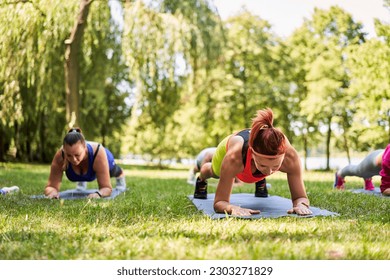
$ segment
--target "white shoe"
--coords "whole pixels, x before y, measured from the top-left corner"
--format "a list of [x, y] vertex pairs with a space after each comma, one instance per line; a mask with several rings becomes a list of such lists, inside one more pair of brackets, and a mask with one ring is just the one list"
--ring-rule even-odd
[[18, 192], [19, 191], [19, 187], [17, 186], [12, 186], [10, 187], [4, 187], [1, 189], [3, 194], [12, 193]]
[[121, 177], [117, 177], [116, 180], [116, 189], [118, 189], [120, 191], [126, 191], [127, 187], [126, 189], [126, 180], [125, 176]]
[[187, 182], [189, 185], [195, 186], [196, 180], [192, 180], [188, 179]]
[[87, 182], [81, 181], [83, 182], [77, 182], [76, 187], [77, 190], [82, 191], [86, 190], [87, 188]]
[[189, 184], [195, 186], [196, 178], [196, 176], [194, 175], [196, 175], [193, 170], [194, 169], [190, 169], [189, 172], [187, 182]]

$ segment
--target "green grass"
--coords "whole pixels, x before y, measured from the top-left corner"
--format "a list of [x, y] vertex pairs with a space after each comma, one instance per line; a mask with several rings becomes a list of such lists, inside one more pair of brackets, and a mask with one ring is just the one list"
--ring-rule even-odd
[[[167, 259], [171, 260], [182, 259], [274, 259], [278, 260], [285, 259], [365, 259], [386, 260], [390, 259], [390, 199], [347, 192], [332, 191], [333, 172], [305, 172], [306, 188], [312, 205], [340, 213], [338, 217], [293, 218], [264, 219], [248, 220], [232, 218], [213, 220], [199, 212], [186, 197], [194, 191], [186, 182], [187, 170], [145, 168], [125, 166], [129, 191], [113, 200], [64, 200], [32, 199], [28, 196], [42, 193], [49, 174], [49, 165], [0, 163], [0, 187], [17, 185], [22, 189], [19, 193], [0, 197], [0, 259], [55, 259], [62, 260], [89, 259], [118, 260], [125, 259], [146, 260]], [[284, 173], [269, 176], [268, 182], [272, 184], [269, 194], [290, 197]], [[362, 180], [357, 178], [349, 177], [347, 188], [360, 188]], [[234, 188], [234, 192], [254, 192], [253, 184]], [[75, 187], [64, 175], [62, 190]], [[89, 188], [97, 188], [97, 183], [89, 183]], [[216, 187], [209, 187], [209, 193], [214, 192]], [[379, 185], [379, 179], [375, 177], [375, 184]]]

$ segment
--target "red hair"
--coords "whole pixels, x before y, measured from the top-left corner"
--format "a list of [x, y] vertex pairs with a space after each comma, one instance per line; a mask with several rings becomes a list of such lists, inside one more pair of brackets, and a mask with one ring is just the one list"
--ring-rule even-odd
[[252, 124], [250, 136], [249, 141], [249, 146], [253, 148], [255, 152], [266, 155], [276, 155], [285, 153], [287, 149], [286, 136], [278, 129], [273, 127], [273, 114], [272, 109], [268, 108], [261, 110], [257, 111], [257, 116], [252, 119]]

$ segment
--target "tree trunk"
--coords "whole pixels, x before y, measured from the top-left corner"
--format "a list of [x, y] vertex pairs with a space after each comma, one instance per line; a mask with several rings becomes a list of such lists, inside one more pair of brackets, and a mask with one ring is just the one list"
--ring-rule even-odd
[[83, 35], [89, 11], [89, 7], [93, 0], [80, 0], [80, 9], [73, 28], [70, 35], [69, 39], [65, 40], [66, 49], [65, 52], [65, 73], [66, 95], [66, 119], [68, 127], [79, 126], [79, 61], [78, 59], [82, 44]]
[[307, 135], [305, 132], [303, 135], [303, 142], [304, 158], [304, 170], [308, 170], [307, 164], [308, 152], [308, 146]]
[[351, 158], [350, 151], [348, 143], [348, 139], [346, 135], [346, 130], [344, 129], [343, 137], [344, 143], [344, 148], [347, 154], [348, 164], [351, 164]]
[[0, 126], [0, 136], [1, 134], [0, 141], [0, 162], [5, 161], [6, 159], [6, 154], [9, 149], [10, 145], [8, 134], [9, 133], [7, 127], [4, 127]]
[[326, 170], [330, 170], [330, 148], [331, 132], [332, 132], [331, 127], [331, 118], [329, 118], [328, 121], [328, 128], [326, 142], [326, 159], [327, 157], [326, 164]]

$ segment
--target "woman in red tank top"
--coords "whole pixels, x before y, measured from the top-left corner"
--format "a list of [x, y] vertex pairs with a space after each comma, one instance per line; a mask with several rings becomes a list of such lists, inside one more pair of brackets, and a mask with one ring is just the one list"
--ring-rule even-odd
[[194, 197], [197, 198], [197, 194], [207, 194], [207, 179], [211, 177], [219, 178], [217, 189], [215, 195], [214, 204], [214, 208], [217, 213], [226, 213], [238, 216], [246, 216], [261, 213], [257, 210], [249, 209], [230, 204], [230, 197], [235, 176], [244, 182], [251, 183], [259, 181], [277, 171], [286, 173], [291, 196], [293, 207], [288, 213], [295, 213], [299, 215], [308, 215], [312, 214], [303, 181], [301, 163], [298, 154], [289, 142], [285, 135], [278, 129], [273, 127], [273, 113], [271, 109], [266, 109], [257, 111], [257, 116], [253, 119], [246, 154], [245, 165], [243, 162], [243, 148], [245, 144], [243, 137], [236, 135], [232, 135], [226, 143], [226, 152], [223, 156], [218, 173], [213, 168], [212, 163], [208, 163], [203, 165], [197, 181]]

